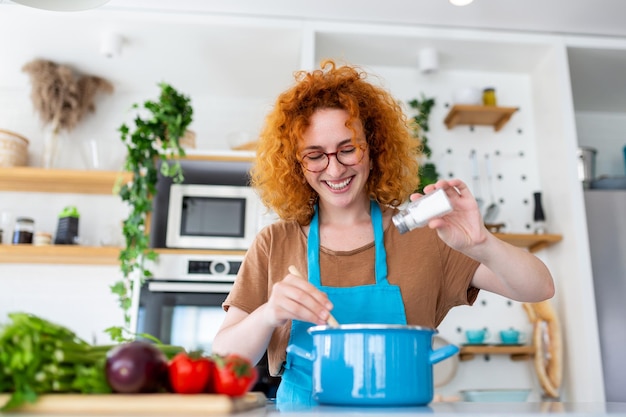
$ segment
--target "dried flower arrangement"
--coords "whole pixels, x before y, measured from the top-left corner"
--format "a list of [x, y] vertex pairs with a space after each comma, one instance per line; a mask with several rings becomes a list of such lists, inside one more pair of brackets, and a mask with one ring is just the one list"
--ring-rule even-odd
[[57, 133], [62, 130], [69, 132], [77, 125], [88, 112], [95, 112], [94, 97], [99, 92], [113, 93], [113, 85], [105, 79], [95, 76], [77, 74], [72, 68], [42, 59], [36, 59], [23, 66], [22, 70], [30, 75], [32, 87], [31, 98], [35, 109], [39, 114], [41, 121], [46, 125], [50, 125], [53, 132]]

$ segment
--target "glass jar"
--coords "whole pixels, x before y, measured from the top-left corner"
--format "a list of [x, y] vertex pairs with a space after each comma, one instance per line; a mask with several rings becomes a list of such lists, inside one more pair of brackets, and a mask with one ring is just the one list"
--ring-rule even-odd
[[32, 244], [33, 240], [34, 228], [34, 221], [32, 218], [24, 217], [20, 217], [16, 219], [13, 236], [12, 244]]
[[483, 104], [486, 106], [496, 106], [497, 100], [496, 101], [495, 89], [491, 87], [490, 87], [483, 89]]

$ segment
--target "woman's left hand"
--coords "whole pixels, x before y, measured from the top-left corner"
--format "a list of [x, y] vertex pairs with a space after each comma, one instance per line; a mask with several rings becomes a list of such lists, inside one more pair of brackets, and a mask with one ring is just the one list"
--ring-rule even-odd
[[475, 287], [499, 294], [513, 300], [527, 302], [538, 302], [554, 296], [554, 282], [548, 269], [538, 258], [529, 252], [513, 246], [493, 236], [486, 228], [476, 201], [464, 182], [458, 179], [441, 180], [424, 188], [426, 195], [438, 189], [444, 189], [454, 210], [442, 217], [430, 220], [427, 226], [436, 230], [440, 238], [449, 246], [482, 263], [475, 271], [471, 285]]
[[436, 229], [440, 238], [448, 245], [453, 248], [460, 251], [466, 251], [476, 245], [484, 242], [487, 238], [488, 231], [485, 227], [477, 202], [465, 183], [459, 179], [453, 179], [449, 180], [439, 180], [437, 183], [429, 185], [424, 188], [424, 193], [428, 194], [439, 189], [444, 189], [449, 200], [454, 210], [442, 217], [433, 219], [429, 221], [428, 226], [432, 229]]

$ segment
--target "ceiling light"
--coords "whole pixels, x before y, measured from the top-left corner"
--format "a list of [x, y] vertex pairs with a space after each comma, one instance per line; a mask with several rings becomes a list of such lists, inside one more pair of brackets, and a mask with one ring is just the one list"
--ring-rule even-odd
[[124, 38], [120, 34], [112, 32], [104, 32], [101, 37], [100, 50], [101, 54], [108, 58], [113, 58], [117, 57], [121, 55], [122, 47], [124, 42]]
[[473, 0], [449, 0], [451, 4], [455, 5], [456, 6], [465, 6], [473, 2]]
[[418, 57], [418, 64], [419, 68], [422, 73], [427, 74], [433, 73], [437, 71], [439, 67], [438, 51], [434, 48], [424, 48], [419, 50]]

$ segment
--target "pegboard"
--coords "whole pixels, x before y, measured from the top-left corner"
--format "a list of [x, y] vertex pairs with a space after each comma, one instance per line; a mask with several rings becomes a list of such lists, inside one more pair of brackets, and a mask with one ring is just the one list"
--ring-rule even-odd
[[[432, 150], [431, 160], [442, 178], [458, 178], [464, 181], [474, 194], [480, 194], [486, 206], [491, 203], [491, 192], [500, 212], [493, 223], [504, 223], [503, 233], [534, 233], [534, 192], [541, 192], [534, 132], [531, 81], [528, 75], [515, 73], [459, 72], [441, 72], [425, 75], [412, 68], [384, 67], [364, 67], [368, 73], [374, 74], [373, 79], [389, 90], [404, 105], [408, 116], [414, 116], [407, 102], [423, 95], [436, 99], [429, 121], [428, 143]], [[485, 328], [491, 333], [485, 343], [500, 344], [499, 331], [513, 327], [523, 332], [528, 342], [532, 328], [521, 303], [482, 290], [473, 306], [460, 306], [452, 309], [438, 329], [440, 336], [449, 342], [460, 346], [466, 342], [465, 330]], [[439, 388], [438, 392], [453, 393], [461, 389], [488, 388], [533, 388], [534, 398], [540, 393], [532, 361], [511, 361], [509, 355], [476, 355], [474, 360], [461, 363], [458, 374], [448, 386]], [[444, 120], [453, 103], [452, 98], [456, 90], [464, 87], [495, 88], [498, 105], [519, 108], [498, 133], [490, 126], [459, 126], [449, 129], [444, 125]], [[473, 168], [470, 156], [472, 151], [476, 152], [479, 171], [478, 182], [473, 181]], [[492, 183], [488, 182], [486, 157], [492, 159]], [[546, 223], [549, 232], [550, 213], [546, 213]], [[476, 378], [477, 373], [490, 376], [487, 378]], [[542, 201], [550, 196], [542, 196]]]
[[[461, 178], [473, 192], [480, 194], [486, 206], [491, 203], [491, 190], [500, 212], [493, 223], [504, 223], [504, 231], [512, 233], [533, 233], [534, 193], [541, 192], [534, 135], [530, 78], [524, 74], [512, 74], [476, 72], [442, 72], [424, 76], [415, 69], [391, 67], [363, 67], [373, 76], [369, 81], [377, 82], [387, 89], [404, 105], [407, 116], [412, 117], [413, 113], [407, 102], [422, 95], [435, 98], [435, 104], [429, 120], [430, 130], [427, 135], [432, 152], [431, 160], [442, 178]], [[519, 108], [499, 132], [488, 126], [458, 126], [449, 130], [443, 122], [451, 106], [454, 92], [459, 88], [470, 87], [494, 87], [499, 105]], [[479, 170], [479, 182], [475, 185], [470, 157], [472, 150], [476, 152]], [[491, 186], [488, 180], [486, 157], [490, 158], [493, 168]], [[549, 213], [545, 214], [549, 226]]]

